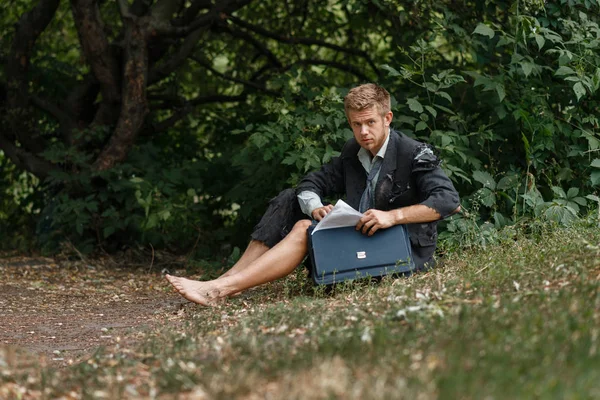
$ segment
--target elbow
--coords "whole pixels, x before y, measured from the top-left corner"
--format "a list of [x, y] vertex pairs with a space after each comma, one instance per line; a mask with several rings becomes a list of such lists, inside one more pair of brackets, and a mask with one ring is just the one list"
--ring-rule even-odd
[[459, 204], [456, 209], [450, 214], [453, 215], [460, 212], [461, 211], [461, 207]]

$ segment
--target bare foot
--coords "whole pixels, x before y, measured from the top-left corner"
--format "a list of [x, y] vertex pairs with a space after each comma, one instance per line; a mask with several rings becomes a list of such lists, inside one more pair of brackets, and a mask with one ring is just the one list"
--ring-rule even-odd
[[188, 300], [195, 303], [205, 306], [209, 306], [214, 305], [217, 300], [221, 297], [220, 292], [215, 286], [208, 282], [196, 281], [181, 277], [172, 276], [167, 274], [166, 278], [177, 291], [181, 295]]

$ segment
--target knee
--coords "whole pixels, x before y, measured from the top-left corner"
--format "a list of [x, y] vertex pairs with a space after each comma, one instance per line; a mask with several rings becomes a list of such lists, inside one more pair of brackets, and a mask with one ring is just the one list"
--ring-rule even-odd
[[311, 221], [307, 219], [304, 219], [297, 222], [287, 236], [285, 237], [284, 241], [290, 245], [298, 246], [298, 248], [303, 248], [305, 252], [308, 245], [308, 237], [307, 228], [311, 225]]
[[311, 220], [307, 219], [303, 219], [297, 222], [296, 222], [293, 228], [294, 231], [298, 231], [298, 232], [306, 234], [307, 229], [309, 228], [312, 222]]
[[294, 227], [290, 233], [291, 240], [304, 248], [308, 245], [308, 235], [307, 230], [311, 224], [311, 220], [307, 219], [303, 219], [295, 223]]
[[311, 224], [311, 220], [307, 219], [303, 219], [297, 222], [296, 222], [290, 234], [293, 237], [297, 240], [304, 241], [308, 240], [307, 239], [307, 230], [310, 226]]

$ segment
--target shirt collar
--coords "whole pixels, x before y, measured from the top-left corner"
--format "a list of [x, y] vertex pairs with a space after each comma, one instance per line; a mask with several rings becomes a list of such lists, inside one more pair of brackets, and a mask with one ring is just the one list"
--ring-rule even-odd
[[[371, 155], [369, 151], [361, 147], [358, 152], [357, 156], [363, 165], [365, 164], [370, 165], [372, 161]], [[382, 146], [376, 155], [373, 159], [376, 157], [384, 158], [388, 145], [390, 138], [391, 131], [388, 126], [388, 133], [387, 137]]]

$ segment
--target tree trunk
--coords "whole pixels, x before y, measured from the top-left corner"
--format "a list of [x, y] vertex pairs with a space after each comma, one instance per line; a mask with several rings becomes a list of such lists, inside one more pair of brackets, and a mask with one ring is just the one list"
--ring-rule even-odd
[[124, 19], [126, 26], [125, 40], [126, 44], [124, 57], [125, 61], [122, 83], [122, 99], [120, 115], [115, 129], [107, 145], [101, 152], [93, 165], [93, 169], [101, 171], [106, 170], [125, 160], [144, 122], [145, 117], [148, 111], [146, 91], [148, 69], [147, 36], [142, 23], [145, 20], [132, 17]]

